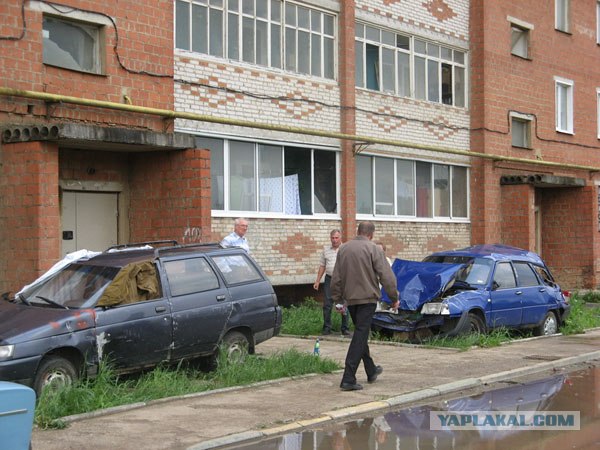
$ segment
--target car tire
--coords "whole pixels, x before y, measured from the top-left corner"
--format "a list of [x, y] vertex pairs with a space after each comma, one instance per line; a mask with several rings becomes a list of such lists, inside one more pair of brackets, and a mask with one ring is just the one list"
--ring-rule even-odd
[[558, 322], [556, 316], [553, 311], [548, 311], [545, 316], [541, 324], [534, 329], [534, 336], [545, 336], [555, 334], [558, 332]]
[[468, 318], [468, 333], [486, 334], [486, 327], [485, 323], [481, 317], [481, 316], [475, 313], [469, 313]]
[[248, 339], [243, 333], [236, 331], [230, 331], [222, 340], [221, 348], [225, 351], [228, 360], [234, 362], [242, 362], [248, 354], [250, 345]]
[[56, 388], [72, 385], [79, 378], [77, 369], [71, 361], [65, 358], [58, 356], [50, 356], [43, 359], [38, 368], [35, 378], [33, 387], [38, 397], [42, 394], [43, 389], [49, 386]]

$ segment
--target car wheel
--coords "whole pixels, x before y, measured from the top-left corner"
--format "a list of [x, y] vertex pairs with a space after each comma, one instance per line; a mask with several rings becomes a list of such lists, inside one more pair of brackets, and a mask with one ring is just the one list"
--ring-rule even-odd
[[78, 379], [78, 372], [75, 366], [72, 362], [65, 358], [57, 356], [51, 356], [42, 360], [38, 368], [35, 378], [34, 385], [34, 389], [39, 397], [44, 389], [47, 387], [58, 388], [71, 385]]
[[556, 334], [558, 330], [558, 323], [555, 315], [552, 311], [548, 311], [545, 316], [544, 319], [540, 325], [534, 329], [534, 334], [537, 336], [545, 336], [549, 335]]
[[236, 362], [240, 362], [244, 360], [249, 351], [249, 342], [246, 336], [240, 332], [234, 331], [230, 331], [223, 339], [221, 346], [223, 350], [226, 354], [229, 361]]
[[469, 319], [469, 332], [471, 333], [486, 334], [486, 327], [484, 322], [482, 318], [478, 314], [474, 313], [469, 313], [468, 317]]

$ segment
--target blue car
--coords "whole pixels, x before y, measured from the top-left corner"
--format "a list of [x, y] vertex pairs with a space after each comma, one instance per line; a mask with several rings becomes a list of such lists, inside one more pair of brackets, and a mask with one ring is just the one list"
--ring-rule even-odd
[[570, 309], [568, 293], [562, 291], [538, 254], [518, 248], [498, 244], [494, 245], [479, 245], [458, 250], [435, 253], [427, 257], [421, 262], [396, 259], [392, 265], [401, 299], [398, 310], [389, 309], [389, 300], [385, 292], [373, 320], [373, 329], [384, 334], [393, 335], [399, 333], [410, 340], [436, 335], [453, 336], [470, 332], [484, 333], [494, 328], [531, 329], [535, 335], [548, 335], [555, 334], [568, 316]]
[[36, 396], [35, 392], [31, 388], [18, 384], [10, 382], [0, 381], [0, 448], [14, 450], [26, 450], [31, 448], [30, 444], [34, 417]]

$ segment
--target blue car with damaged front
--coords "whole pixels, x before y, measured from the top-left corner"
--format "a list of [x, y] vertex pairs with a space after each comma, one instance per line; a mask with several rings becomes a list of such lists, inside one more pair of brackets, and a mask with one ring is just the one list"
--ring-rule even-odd
[[484, 333], [494, 328], [531, 329], [537, 335], [548, 335], [555, 334], [568, 316], [570, 309], [568, 293], [562, 290], [554, 280], [550, 271], [539, 255], [529, 251], [504, 245], [497, 244], [475, 246], [457, 250], [435, 253], [428, 256], [421, 262], [396, 259], [392, 265], [401, 299], [398, 310], [390, 310], [388, 297], [384, 291], [373, 320], [373, 330], [386, 335], [398, 335], [409, 340], [416, 340], [434, 335], [451, 336], [472, 332]]

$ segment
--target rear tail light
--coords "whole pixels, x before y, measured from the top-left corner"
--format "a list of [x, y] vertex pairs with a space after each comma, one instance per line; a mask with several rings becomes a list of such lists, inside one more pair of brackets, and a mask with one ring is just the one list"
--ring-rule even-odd
[[570, 291], [566, 290], [562, 290], [563, 297], [564, 297], [566, 302], [568, 303], [570, 299], [571, 294]]

